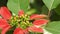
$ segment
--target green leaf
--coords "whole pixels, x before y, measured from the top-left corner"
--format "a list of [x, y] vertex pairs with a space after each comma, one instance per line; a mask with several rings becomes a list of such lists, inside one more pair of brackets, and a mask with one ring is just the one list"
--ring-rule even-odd
[[31, 9], [27, 12], [25, 13], [29, 15], [30, 15], [35, 13], [36, 11], [36, 9]]
[[49, 11], [47, 7], [44, 5], [43, 4], [42, 11], [41, 13], [44, 14], [48, 15], [48, 11]]
[[45, 29], [52, 33], [53, 34], [60, 34], [60, 21], [56, 21], [52, 22], [48, 23], [48, 24]]
[[20, 8], [26, 12], [27, 12], [29, 4], [29, 0], [20, 0]]
[[60, 4], [55, 10], [55, 11], [59, 16], [60, 14]]
[[29, 0], [8, 0], [8, 1], [7, 5], [10, 10], [15, 14], [18, 14], [18, 11], [21, 10], [27, 11], [29, 3]]
[[43, 0], [43, 1], [49, 10], [50, 12], [50, 10], [55, 8], [60, 4], [60, 0]]

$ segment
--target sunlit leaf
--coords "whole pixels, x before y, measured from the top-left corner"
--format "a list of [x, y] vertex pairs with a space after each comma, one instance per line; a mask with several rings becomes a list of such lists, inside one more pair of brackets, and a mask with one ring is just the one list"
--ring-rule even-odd
[[44, 4], [46, 5], [49, 10], [56, 8], [60, 3], [60, 0], [43, 0]]
[[10, 9], [12, 13], [18, 14], [18, 11], [21, 10], [27, 11], [29, 3], [29, 0], [8, 0], [8, 1], [7, 5], [9, 9]]
[[60, 21], [53, 21], [55, 22], [50, 22], [46, 27], [45, 29], [53, 34], [60, 34]]

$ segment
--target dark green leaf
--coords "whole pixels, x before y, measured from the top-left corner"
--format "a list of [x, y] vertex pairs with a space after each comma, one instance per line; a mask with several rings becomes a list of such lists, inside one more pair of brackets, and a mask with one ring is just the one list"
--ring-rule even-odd
[[59, 16], [60, 14], [60, 4], [55, 10], [55, 11]]
[[47, 15], [48, 13], [48, 8], [44, 5], [42, 8], [42, 12], [40, 13], [45, 14]]

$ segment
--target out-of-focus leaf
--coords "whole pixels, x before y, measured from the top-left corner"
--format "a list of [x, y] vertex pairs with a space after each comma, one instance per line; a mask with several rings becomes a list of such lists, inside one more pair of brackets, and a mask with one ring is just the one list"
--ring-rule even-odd
[[46, 5], [49, 10], [56, 8], [60, 3], [60, 0], [43, 0], [44, 4]]
[[60, 21], [60, 15], [57, 14], [55, 10], [52, 10], [50, 16], [51, 14], [50, 20], [53, 21]]
[[19, 0], [20, 2], [20, 8], [26, 12], [27, 12], [29, 4], [29, 0]]
[[47, 15], [48, 13], [48, 8], [44, 5], [42, 8], [42, 12], [40, 13], [45, 14]]
[[22, 10], [27, 11], [29, 3], [29, 0], [8, 0], [7, 7], [8, 5], [8, 7], [13, 13], [18, 14], [18, 11], [22, 9]]
[[60, 21], [56, 21], [52, 22], [48, 23], [48, 24], [45, 29], [53, 34], [60, 34]]
[[43, 34], [52, 34], [52, 33], [44, 29], [43, 28], [44, 32]]
[[25, 13], [29, 15], [30, 15], [36, 12], [36, 9], [31, 9], [27, 12]]
[[60, 4], [55, 10], [55, 11], [59, 16], [60, 14]]

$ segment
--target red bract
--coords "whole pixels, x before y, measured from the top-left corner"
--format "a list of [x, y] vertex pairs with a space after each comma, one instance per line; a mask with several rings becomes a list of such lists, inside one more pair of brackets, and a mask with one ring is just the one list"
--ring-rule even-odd
[[48, 23], [48, 20], [44, 19], [39, 19], [41, 20], [35, 20], [33, 23], [34, 25], [41, 26]]
[[30, 30], [28, 31], [37, 32], [43, 33], [43, 29], [42, 28], [38, 28], [34, 26], [27, 28]]
[[28, 29], [27, 27], [25, 30], [23, 30], [25, 34], [29, 34]]
[[0, 27], [2, 30], [1, 34], [5, 34], [11, 27], [10, 26], [7, 22], [6, 20], [0, 18]]
[[22, 10], [21, 9], [18, 13], [19, 17], [20, 16], [24, 15], [24, 11]]
[[21, 28], [17, 28], [15, 29], [13, 34], [24, 34], [23, 30]]
[[15, 29], [13, 34], [28, 34], [28, 29], [24, 30], [20, 28], [17, 28]]
[[1, 7], [0, 10], [0, 15], [5, 19], [10, 19], [11, 18], [11, 14], [8, 9], [7, 7]]
[[7, 22], [5, 19], [1, 19], [0, 17], [0, 27], [2, 30], [1, 34], [5, 34], [11, 27]]
[[31, 21], [33, 19], [39, 18], [43, 18], [47, 17], [47, 16], [43, 14], [39, 15], [38, 14], [34, 14], [30, 16]]
[[4, 27], [9, 25], [5, 19], [1, 19], [0, 17], [0, 28], [4, 28]]
[[6, 34], [6, 32], [12, 27], [8, 25], [9, 26], [5, 26], [2, 30], [1, 34]]

